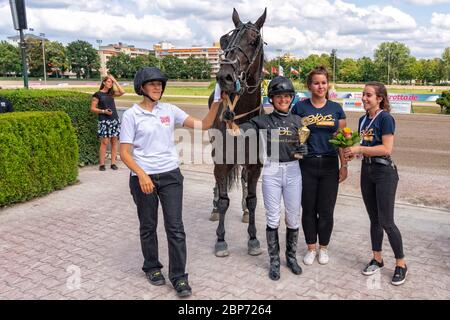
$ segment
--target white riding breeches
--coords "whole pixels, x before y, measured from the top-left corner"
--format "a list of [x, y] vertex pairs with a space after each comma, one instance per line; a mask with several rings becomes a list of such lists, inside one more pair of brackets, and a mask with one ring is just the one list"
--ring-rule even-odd
[[301, 206], [302, 184], [302, 177], [298, 161], [284, 162], [273, 162], [267, 161], [264, 165], [262, 176], [262, 189], [266, 214], [266, 223], [271, 228], [278, 228], [280, 224], [281, 206], [281, 196], [283, 196], [285, 211], [285, 221], [286, 227], [297, 230], [300, 226]]

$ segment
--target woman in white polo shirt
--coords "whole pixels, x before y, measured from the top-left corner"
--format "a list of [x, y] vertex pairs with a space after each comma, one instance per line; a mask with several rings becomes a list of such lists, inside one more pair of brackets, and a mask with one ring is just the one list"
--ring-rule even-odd
[[135, 74], [134, 87], [136, 93], [144, 97], [142, 102], [134, 105], [123, 114], [120, 138], [120, 150], [121, 158], [131, 171], [130, 182], [130, 190], [137, 208], [140, 225], [140, 233], [141, 245], [144, 258], [143, 270], [152, 285], [165, 285], [165, 279], [161, 272], [162, 265], [159, 260], [158, 253], [157, 227], [158, 205], [160, 200], [163, 210], [164, 224], [168, 240], [169, 258], [169, 278], [179, 297], [190, 296], [192, 292], [188, 282], [188, 275], [185, 271], [186, 259], [186, 244], [182, 217], [183, 177], [178, 166], [178, 156], [173, 138], [175, 125], [179, 124], [189, 128], [199, 128], [205, 130], [211, 127], [218, 111], [220, 95], [220, 89], [216, 86], [215, 98], [212, 107], [203, 120], [193, 118], [174, 105], [160, 102], [163, 93], [168, 79], [158, 68], [142, 68]]

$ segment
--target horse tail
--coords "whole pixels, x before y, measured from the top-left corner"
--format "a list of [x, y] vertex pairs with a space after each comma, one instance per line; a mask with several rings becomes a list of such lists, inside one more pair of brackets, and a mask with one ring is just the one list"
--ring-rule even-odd
[[227, 190], [230, 191], [233, 187], [238, 185], [239, 177], [239, 169], [240, 165], [236, 164], [235, 164], [231, 170], [229, 171], [227, 179]]

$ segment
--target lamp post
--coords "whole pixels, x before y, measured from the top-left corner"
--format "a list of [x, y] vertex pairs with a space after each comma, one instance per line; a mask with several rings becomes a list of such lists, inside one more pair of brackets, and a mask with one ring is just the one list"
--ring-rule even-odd
[[100, 77], [104, 76], [102, 74], [102, 70], [106, 69], [106, 60], [105, 63], [105, 67], [103, 67], [102, 55], [100, 53], [100, 49], [102, 42], [102, 40], [101, 39], [97, 39], [96, 42], [98, 45], [98, 54], [100, 57], [101, 66], [100, 69]]
[[389, 86], [390, 82], [390, 57], [391, 51], [389, 46], [388, 51], [388, 57], [387, 72], [387, 83]]
[[20, 43], [22, 62], [22, 72], [24, 84], [24, 88], [29, 89], [28, 78], [28, 70], [26, 50], [26, 45], [24, 37], [23, 30], [28, 28], [27, 26], [26, 9], [25, 0], [9, 0], [10, 4], [12, 17], [14, 26], [14, 29], [19, 31], [20, 39]]
[[336, 81], [336, 55], [337, 49], [332, 49], [333, 59], [333, 85], [335, 85]]
[[276, 50], [278, 53], [279, 60], [278, 73], [280, 75], [281, 57], [282, 51], [282, 49], [276, 49]]
[[44, 83], [46, 86], [47, 82], [46, 66], [45, 51], [45, 33], [41, 33], [38, 35], [40, 35], [42, 42], [42, 50], [43, 58], [44, 76]]

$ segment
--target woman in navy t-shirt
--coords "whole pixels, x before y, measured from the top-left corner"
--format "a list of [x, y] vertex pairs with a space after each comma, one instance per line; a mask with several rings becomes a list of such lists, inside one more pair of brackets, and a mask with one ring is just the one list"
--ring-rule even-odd
[[398, 177], [397, 168], [390, 157], [393, 150], [395, 122], [390, 113], [390, 106], [386, 89], [383, 84], [376, 82], [369, 82], [365, 87], [362, 99], [366, 113], [359, 121], [359, 130], [361, 137], [361, 145], [344, 149], [345, 157], [351, 160], [357, 154], [363, 155], [363, 161], [361, 171], [361, 189], [364, 202], [369, 215], [371, 226], [370, 230], [373, 254], [373, 258], [361, 272], [365, 275], [371, 275], [379, 271], [384, 265], [382, 258], [383, 229], [387, 233], [390, 244], [394, 252], [396, 260], [396, 268], [391, 283], [395, 285], [401, 285], [406, 281], [407, 269], [404, 257], [401, 233], [394, 222], [394, 213], [395, 195], [399, 178]]
[[[333, 216], [338, 190], [338, 184], [347, 178], [347, 164], [342, 152], [328, 142], [337, 130], [346, 126], [346, 116], [340, 104], [328, 100], [328, 82], [329, 76], [327, 70], [323, 67], [317, 67], [310, 72], [307, 79], [307, 84], [312, 95], [311, 99], [298, 102], [291, 112], [302, 117], [303, 124], [310, 128], [310, 136], [307, 141], [308, 153], [300, 162], [303, 186], [302, 193], [302, 224], [308, 251], [303, 260], [306, 265], [310, 265], [314, 262], [317, 252], [316, 244], [318, 239], [320, 247], [318, 260], [320, 264], [326, 264], [329, 260], [327, 247], [330, 241], [333, 225]], [[339, 161], [340, 157], [341, 168], [339, 168]]]

